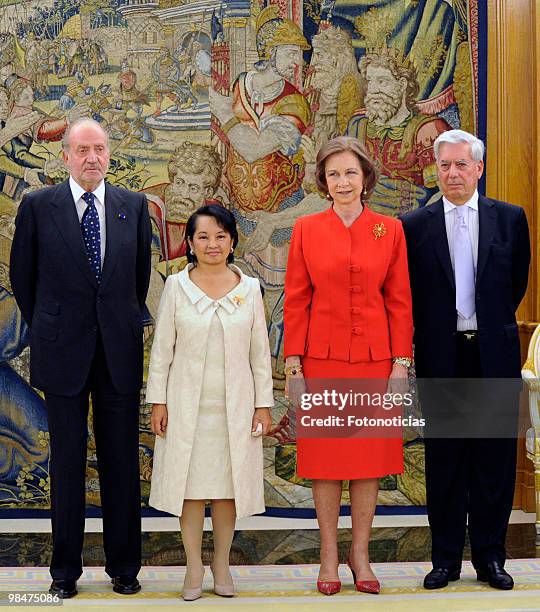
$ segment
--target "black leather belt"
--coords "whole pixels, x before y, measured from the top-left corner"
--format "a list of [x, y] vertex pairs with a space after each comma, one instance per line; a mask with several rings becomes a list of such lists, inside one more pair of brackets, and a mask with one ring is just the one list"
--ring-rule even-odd
[[467, 331], [457, 331], [455, 336], [462, 340], [468, 342], [473, 342], [477, 341], [478, 335], [478, 334], [477, 330], [471, 330]]

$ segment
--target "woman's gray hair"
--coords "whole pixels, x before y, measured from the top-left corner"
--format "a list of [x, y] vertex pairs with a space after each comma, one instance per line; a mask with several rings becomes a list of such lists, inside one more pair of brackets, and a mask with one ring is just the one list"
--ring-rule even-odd
[[471, 156], [474, 161], [478, 162], [484, 159], [485, 146], [483, 142], [475, 136], [465, 131], [457, 129], [446, 131], [440, 134], [434, 142], [433, 148], [434, 148], [435, 159], [439, 162], [439, 149], [441, 144], [446, 143], [454, 144], [465, 143], [469, 144], [471, 149]]

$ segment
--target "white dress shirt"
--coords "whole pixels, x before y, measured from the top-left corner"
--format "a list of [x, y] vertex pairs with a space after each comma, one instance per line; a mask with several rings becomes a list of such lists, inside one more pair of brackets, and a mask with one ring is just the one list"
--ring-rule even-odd
[[[103, 179], [93, 192], [94, 196], [94, 201], [99, 218], [100, 236], [101, 264], [102, 270], [105, 256], [106, 236], [105, 203], [105, 185]], [[75, 204], [80, 224], [84, 213], [87, 207], [87, 203], [82, 199], [82, 195], [87, 192], [70, 176], [69, 183], [72, 194]]]
[[[479, 229], [478, 202], [478, 193], [476, 190], [468, 202], [461, 206], [468, 229], [471, 241], [474, 265], [475, 280], [476, 276], [478, 257]], [[458, 215], [456, 210], [458, 207], [452, 203], [443, 196], [446, 230], [452, 268], [454, 269], [454, 228]], [[477, 330], [477, 323], [476, 312], [469, 318], [463, 318], [456, 311], [457, 321], [457, 331]]]

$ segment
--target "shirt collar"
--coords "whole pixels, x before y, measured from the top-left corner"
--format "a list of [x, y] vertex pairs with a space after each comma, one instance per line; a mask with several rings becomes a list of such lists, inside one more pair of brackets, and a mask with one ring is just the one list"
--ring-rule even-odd
[[240, 276], [240, 283], [225, 296], [217, 300], [213, 300], [200, 289], [189, 277], [189, 271], [195, 266], [189, 263], [177, 276], [180, 283], [185, 293], [200, 314], [201, 314], [211, 306], [216, 303], [223, 307], [230, 315], [238, 308], [245, 303], [248, 290], [248, 285], [246, 277], [237, 266], [231, 265], [229, 267]]
[[[78, 202], [86, 191], [76, 182], [74, 178], [70, 175], [69, 179], [69, 183], [72, 194], [75, 202]], [[100, 204], [104, 204], [105, 200], [105, 184], [103, 179], [92, 193]]]
[[[469, 200], [464, 205], [474, 210], [478, 211], [478, 198], [479, 198], [477, 189], [475, 191]], [[451, 202], [444, 196], [443, 197], [444, 210], [445, 214], [457, 208], [457, 206]]]

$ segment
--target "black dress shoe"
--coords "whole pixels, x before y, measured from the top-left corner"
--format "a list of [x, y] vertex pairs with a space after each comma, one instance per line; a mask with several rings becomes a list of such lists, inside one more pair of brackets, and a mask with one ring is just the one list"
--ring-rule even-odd
[[141, 590], [141, 586], [136, 577], [130, 576], [116, 576], [118, 577], [113, 577], [111, 581], [113, 585], [113, 591], [120, 594], [127, 595], [135, 594]]
[[504, 569], [503, 564], [498, 561], [489, 561], [484, 570], [477, 569], [477, 578], [479, 581], [486, 582], [493, 588], [505, 590], [511, 590], [514, 586], [514, 582], [512, 578]]
[[425, 589], [439, 589], [447, 586], [449, 581], [457, 581], [460, 577], [460, 569], [453, 569], [438, 567], [433, 569], [425, 576], [423, 585]]
[[74, 579], [65, 579], [63, 580], [53, 580], [49, 589], [49, 594], [55, 595], [61, 599], [66, 599], [71, 598], [77, 595], [77, 581]]

